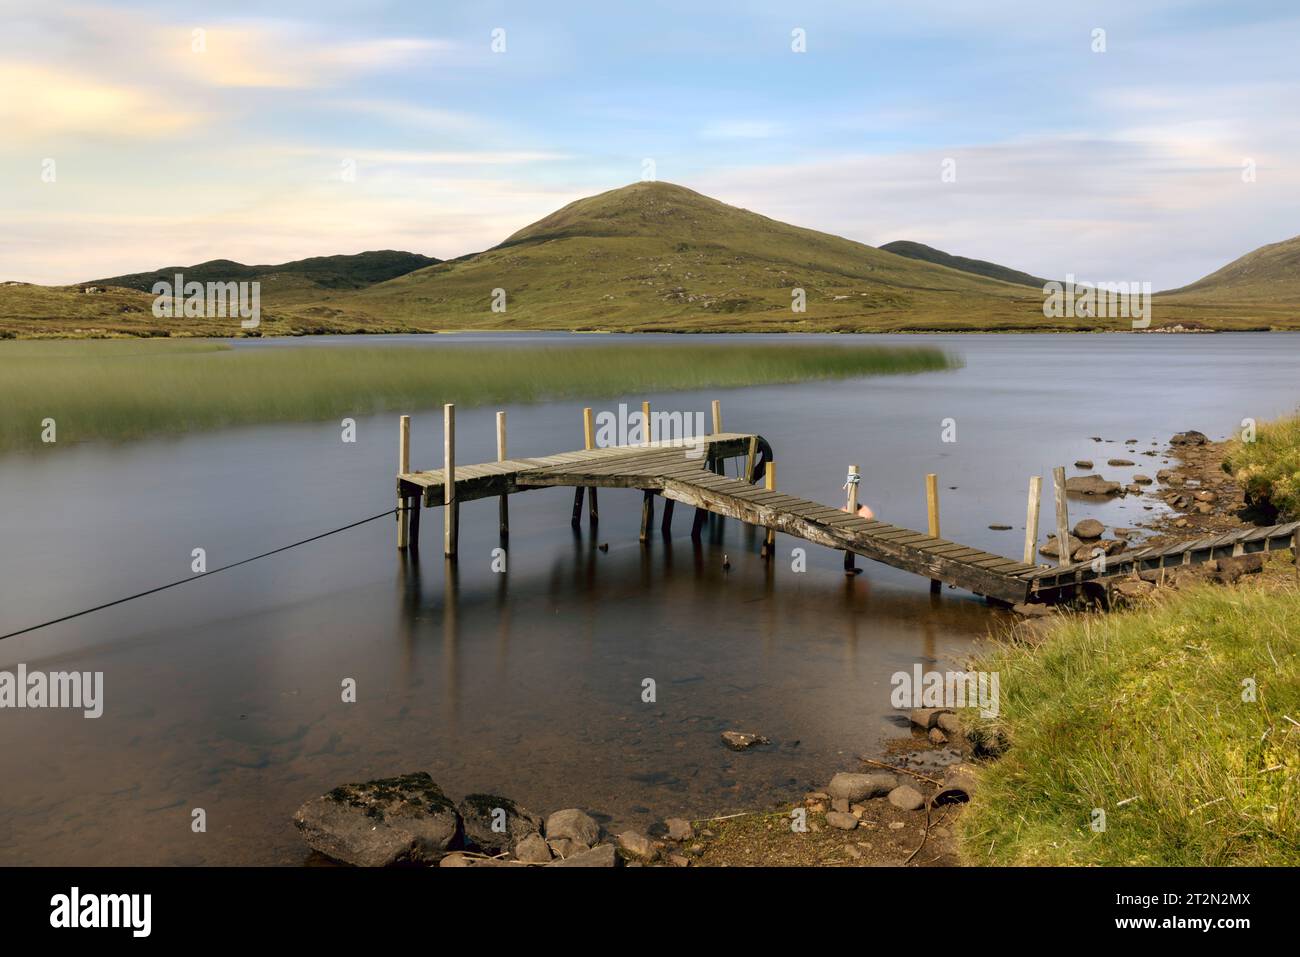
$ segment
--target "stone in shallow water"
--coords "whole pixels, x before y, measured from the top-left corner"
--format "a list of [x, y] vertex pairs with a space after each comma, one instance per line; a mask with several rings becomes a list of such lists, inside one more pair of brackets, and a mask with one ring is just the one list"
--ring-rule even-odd
[[293, 819], [309, 847], [335, 860], [357, 866], [378, 867], [402, 864], [436, 864], [459, 842], [461, 821], [455, 807], [426, 772], [418, 772], [397, 777], [341, 786], [299, 807]]
[[1080, 521], [1074, 526], [1073, 534], [1080, 539], [1095, 539], [1100, 537], [1105, 530], [1104, 524], [1097, 519], [1089, 518]]
[[675, 818], [665, 820], [669, 839], [676, 841], [683, 841], [692, 839], [695, 835], [694, 829], [691, 823], [685, 819]]
[[570, 808], [554, 812], [546, 819], [545, 832], [547, 839], [554, 846], [560, 840], [569, 840], [588, 848], [595, 844], [600, 834], [599, 824], [589, 815], [580, 809]]
[[769, 739], [761, 735], [735, 731], [726, 731], [721, 734], [722, 741], [731, 749], [737, 751], [743, 751], [760, 744], [770, 744]]
[[1093, 474], [1092, 475], [1072, 477], [1066, 480], [1066, 491], [1079, 494], [1107, 496], [1119, 494], [1122, 488], [1119, 482], [1104, 479], [1101, 475]]
[[542, 826], [541, 818], [507, 798], [496, 795], [470, 794], [460, 804], [457, 809], [462, 818], [466, 845], [489, 855], [496, 855], [509, 850], [529, 834], [540, 833]]
[[[1039, 549], [1039, 554], [1054, 558], [1059, 556], [1058, 546], [1055, 536], [1049, 536], [1046, 542]], [[1083, 544], [1081, 540], [1070, 534], [1067, 541], [1067, 546], [1070, 550], [1072, 554]]]

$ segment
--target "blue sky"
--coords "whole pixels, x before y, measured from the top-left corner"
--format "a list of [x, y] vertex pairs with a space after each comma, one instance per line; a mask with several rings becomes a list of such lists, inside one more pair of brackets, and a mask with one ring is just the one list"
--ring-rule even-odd
[[[282, 3], [252, 3], [0, 4], [7, 29], [0, 36], [0, 216], [0, 277], [56, 283], [218, 257], [265, 262], [373, 248], [405, 248], [444, 258], [482, 249], [570, 200], [638, 180], [649, 158], [656, 176], [771, 216], [877, 245], [905, 237], [1048, 276], [1147, 281], [1162, 289], [1191, 281], [1252, 248], [1300, 234], [1298, 8], [1281, 2], [960, 2], [587, 4], [557, 3]], [[807, 51], [791, 50], [794, 29], [805, 30]], [[496, 29], [505, 30], [505, 52], [491, 49]], [[1097, 29], [1105, 31], [1105, 52], [1093, 52]], [[951, 159], [955, 182], [940, 176]]]

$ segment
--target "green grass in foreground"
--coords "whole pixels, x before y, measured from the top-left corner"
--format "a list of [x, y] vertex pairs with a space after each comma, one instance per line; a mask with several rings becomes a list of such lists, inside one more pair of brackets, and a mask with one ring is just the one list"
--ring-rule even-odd
[[1249, 500], [1253, 502], [1268, 502], [1279, 511], [1278, 522], [1294, 521], [1300, 514], [1300, 414], [1260, 424], [1253, 442], [1244, 442], [1241, 438], [1233, 439], [1227, 450], [1223, 465], [1241, 482]]
[[[968, 863], [1014, 865], [1294, 865], [1300, 862], [1300, 819], [1297, 815], [1300, 713], [1300, 593], [1288, 576], [1277, 575], [1232, 589], [1210, 585], [1165, 596], [1151, 608], [1067, 621], [1038, 647], [1008, 646], [975, 666], [1001, 675], [1001, 729], [1009, 736], [1011, 750], [983, 770], [978, 794], [961, 821], [962, 852]], [[1106, 831], [1094, 833], [1089, 822], [1094, 807], [1106, 811]], [[1257, 682], [1257, 701], [1242, 701], [1243, 678]]]
[[41, 420], [55, 418], [59, 443], [101, 439], [120, 439], [249, 423], [321, 420], [397, 409], [410, 410], [454, 402], [463, 406], [528, 402], [570, 397], [597, 398], [643, 395], [648, 392], [777, 383], [940, 370], [957, 365], [956, 360], [934, 347], [821, 346], [783, 342], [779, 345], [595, 345], [525, 348], [449, 344], [405, 347], [276, 348], [232, 350], [211, 342], [158, 340], [44, 341], [0, 341], [0, 450], [41, 446]]

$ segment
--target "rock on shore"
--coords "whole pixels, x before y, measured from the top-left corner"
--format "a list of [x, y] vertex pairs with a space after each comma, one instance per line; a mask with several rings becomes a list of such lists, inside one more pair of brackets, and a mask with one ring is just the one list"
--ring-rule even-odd
[[886, 795], [898, 785], [897, 776], [889, 772], [879, 772], [859, 773], [841, 772], [834, 775], [827, 790], [832, 799], [839, 798], [854, 802], [859, 802], [874, 797]]
[[466, 846], [491, 856], [511, 850], [521, 841], [532, 834], [540, 834], [543, 819], [505, 797], [483, 794], [467, 795], [457, 808], [462, 820]]
[[311, 848], [335, 860], [361, 867], [379, 867], [400, 864], [437, 864], [457, 843], [461, 835], [461, 819], [454, 805], [425, 771], [396, 777], [343, 785], [299, 807], [293, 821]]

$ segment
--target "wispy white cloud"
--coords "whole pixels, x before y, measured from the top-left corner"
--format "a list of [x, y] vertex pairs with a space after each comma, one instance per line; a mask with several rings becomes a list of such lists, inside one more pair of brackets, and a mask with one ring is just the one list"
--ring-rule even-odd
[[175, 28], [154, 27], [155, 43], [169, 52], [171, 66], [196, 80], [220, 87], [318, 88], [340, 86], [358, 72], [398, 69], [411, 61], [452, 49], [447, 41], [427, 38], [399, 37], [353, 42], [335, 42], [296, 26], [275, 22], [252, 21], [189, 30], [188, 43], [178, 42]]

